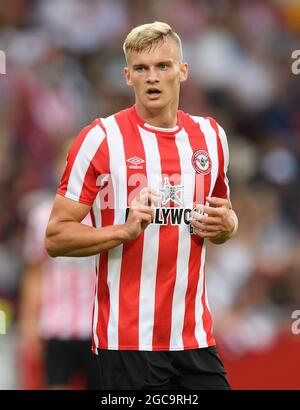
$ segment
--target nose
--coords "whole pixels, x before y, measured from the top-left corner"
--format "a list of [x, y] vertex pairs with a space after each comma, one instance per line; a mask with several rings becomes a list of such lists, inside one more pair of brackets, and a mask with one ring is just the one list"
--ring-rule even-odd
[[159, 79], [157, 74], [157, 70], [153, 67], [154, 68], [149, 68], [147, 77], [147, 83], [151, 84], [159, 82]]

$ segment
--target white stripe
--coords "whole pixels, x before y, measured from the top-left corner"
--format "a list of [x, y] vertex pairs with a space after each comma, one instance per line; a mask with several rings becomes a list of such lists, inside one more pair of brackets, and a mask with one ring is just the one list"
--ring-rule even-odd
[[[172, 305], [171, 335], [170, 338], [170, 349], [182, 349], [184, 348], [182, 335], [184, 323], [185, 311], [185, 296], [188, 285], [189, 259], [191, 243], [191, 235], [189, 230], [189, 226], [182, 222], [179, 226], [178, 232], [179, 236], [178, 241], [178, 251], [176, 273], [176, 279], [174, 289]], [[183, 192], [183, 207], [191, 209], [193, 208], [193, 201], [195, 185], [195, 172], [191, 162], [193, 152], [186, 132], [183, 128], [179, 133], [176, 134], [176, 140], [175, 140], [178, 150], [180, 160], [181, 172], [181, 185], [184, 185]]]
[[93, 213], [95, 220], [95, 224], [97, 228], [98, 228], [102, 226], [101, 213], [101, 212], [100, 193], [98, 193], [94, 201], [93, 206]]
[[99, 347], [99, 342], [97, 334], [98, 314], [98, 286], [99, 274], [100, 262], [100, 258], [101, 254], [97, 255], [95, 259], [96, 267], [96, 289], [94, 303], [94, 307], [93, 326], [93, 335], [94, 341], [96, 348], [96, 354], [98, 353], [97, 350]]
[[205, 140], [212, 165], [211, 174], [211, 182], [210, 189], [208, 195], [209, 196], [211, 195], [217, 179], [218, 173], [219, 162], [218, 153], [217, 140], [217, 136], [213, 128], [212, 128], [209, 120], [202, 117], [192, 117], [194, 121], [200, 125], [201, 130], [204, 134]]
[[[110, 162], [110, 168], [114, 193], [114, 224], [121, 224], [125, 222], [125, 214], [127, 203], [127, 177], [125, 157], [122, 135], [113, 115], [106, 119], [102, 120], [107, 132], [107, 138]], [[108, 326], [108, 349], [118, 349], [118, 332], [119, 310], [119, 293], [121, 266], [122, 260], [123, 245], [120, 245], [108, 251], [108, 275], [107, 284], [109, 289], [110, 299], [110, 310]]]
[[[99, 278], [100, 258], [100, 254], [96, 255], [95, 259], [96, 269], [96, 289], [94, 303], [93, 329], [93, 336], [96, 349], [99, 347], [99, 342], [97, 334], [98, 312], [98, 282]], [[96, 227], [101, 227], [102, 223], [101, 219], [100, 200], [100, 196], [98, 192], [93, 205], [93, 214], [95, 219], [95, 223]]]
[[102, 142], [105, 137], [105, 134], [100, 126], [96, 124], [87, 134], [78, 152], [71, 171], [65, 196], [68, 198], [78, 201], [80, 197], [86, 173], [91, 162], [98, 149]]
[[202, 248], [201, 255], [201, 261], [200, 272], [197, 290], [195, 305], [195, 319], [196, 323], [195, 330], [195, 336], [197, 340], [200, 347], [207, 347], [207, 338], [206, 333], [204, 329], [202, 317], [203, 313], [202, 294], [203, 296], [204, 273], [205, 260], [206, 246], [204, 241]]
[[[156, 279], [158, 258], [160, 225], [152, 224], [144, 231], [144, 240], [142, 261], [139, 306], [139, 349], [146, 348], [152, 348], [153, 329], [154, 325], [155, 299]], [[159, 191], [162, 180], [161, 176], [160, 155], [155, 134], [147, 131], [139, 127], [139, 130], [144, 147], [146, 159], [146, 169], [148, 182], [148, 186]]]
[[229, 181], [228, 183], [227, 171], [229, 163], [229, 152], [227, 139], [226, 134], [223, 128], [218, 124], [217, 123], [218, 126], [220, 139], [222, 146], [224, 158], [224, 171], [225, 177], [224, 181], [227, 188], [227, 192], [228, 198], [230, 194]]

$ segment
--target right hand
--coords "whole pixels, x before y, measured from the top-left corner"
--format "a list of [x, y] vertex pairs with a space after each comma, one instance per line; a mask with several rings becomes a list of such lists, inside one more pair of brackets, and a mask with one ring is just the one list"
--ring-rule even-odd
[[128, 240], [137, 238], [147, 227], [153, 220], [154, 216], [154, 209], [153, 209], [158, 202], [158, 195], [153, 189], [149, 188], [143, 188], [139, 193], [135, 199], [131, 202], [127, 220], [124, 226], [126, 234]]

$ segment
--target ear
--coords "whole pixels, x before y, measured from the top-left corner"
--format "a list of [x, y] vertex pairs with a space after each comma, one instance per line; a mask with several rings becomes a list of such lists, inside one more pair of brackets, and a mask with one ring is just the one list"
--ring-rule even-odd
[[180, 82], [183, 82], [187, 80], [188, 76], [188, 64], [186, 63], [181, 63], [180, 68]]
[[124, 70], [124, 74], [126, 81], [127, 85], [132, 86], [131, 76], [130, 75], [130, 71], [128, 67], [125, 67]]

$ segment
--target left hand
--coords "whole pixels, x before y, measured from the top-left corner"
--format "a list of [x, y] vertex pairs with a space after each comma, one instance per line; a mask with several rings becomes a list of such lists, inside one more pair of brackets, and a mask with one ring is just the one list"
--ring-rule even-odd
[[202, 206], [202, 212], [207, 215], [193, 211], [191, 213], [191, 217], [197, 220], [191, 220], [191, 224], [194, 228], [194, 233], [203, 238], [209, 238], [212, 242], [216, 241], [216, 243], [222, 243], [231, 237], [232, 232], [235, 230], [236, 223], [232, 209], [230, 200], [216, 197], [207, 197], [207, 200], [211, 206]]

